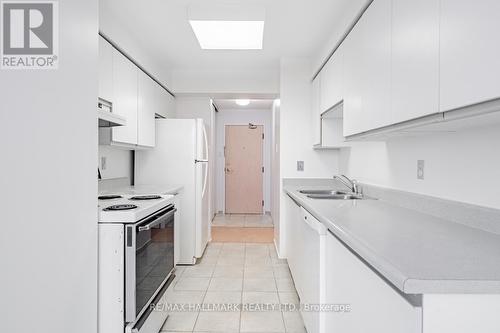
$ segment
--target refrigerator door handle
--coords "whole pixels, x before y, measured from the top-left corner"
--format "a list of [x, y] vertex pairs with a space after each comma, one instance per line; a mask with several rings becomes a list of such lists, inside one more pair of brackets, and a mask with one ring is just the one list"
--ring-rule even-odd
[[208, 173], [208, 164], [205, 164], [204, 173], [204, 181], [202, 191], [202, 199], [205, 195], [206, 187], [207, 183]]
[[195, 159], [195, 163], [208, 163], [208, 160], [203, 160]]
[[204, 157], [207, 161], [208, 159], [208, 154], [209, 156], [208, 147], [208, 140], [205, 126], [203, 125], [202, 127], [203, 131], [203, 135], [205, 147], [205, 155]]

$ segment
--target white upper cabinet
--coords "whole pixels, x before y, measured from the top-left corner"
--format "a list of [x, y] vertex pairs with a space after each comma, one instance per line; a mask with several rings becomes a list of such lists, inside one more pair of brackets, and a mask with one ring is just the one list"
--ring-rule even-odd
[[157, 84], [148, 76], [143, 71], [138, 71], [138, 114], [137, 118], [138, 140], [137, 144], [140, 146], [149, 147], [155, 147], [155, 113], [159, 110], [160, 102], [157, 92]]
[[390, 106], [391, 102], [391, 0], [376, 0], [370, 6], [344, 42], [344, 78], [343, 82], [344, 108], [344, 135], [348, 136], [388, 125], [392, 122]]
[[500, 97], [500, 46], [498, 34], [500, 30], [500, 1], [494, 0], [461, 1], [453, 0], [441, 0], [440, 45], [440, 111], [446, 111]]
[[343, 65], [343, 58], [342, 45], [336, 51], [329, 60], [322, 70], [321, 73], [320, 114], [331, 108], [335, 105], [342, 101], [343, 97], [342, 81]]
[[311, 89], [312, 89], [311, 117], [311, 126], [312, 133], [313, 145], [317, 145], [321, 144], [321, 117], [320, 102], [321, 94], [320, 89], [322, 84], [321, 79], [322, 81], [322, 73], [321, 73], [313, 80]]
[[363, 105], [362, 109], [363, 125], [361, 130], [364, 131], [385, 126], [390, 124], [392, 120], [390, 108], [391, 100], [391, 0], [375, 0], [365, 13], [362, 21], [364, 26], [361, 44], [361, 51], [363, 55], [364, 64], [363, 65], [364, 73], [362, 77], [362, 91]]
[[126, 125], [112, 128], [112, 134], [111, 141], [115, 143], [136, 145], [138, 140], [138, 70], [136, 66], [116, 50], [113, 50], [113, 102], [113, 112], [126, 118]]
[[392, 2], [392, 124], [439, 112], [439, 0], [398, 0]]
[[344, 47], [344, 59], [343, 78], [344, 98], [343, 109], [344, 125], [343, 130], [344, 136], [347, 136], [361, 132], [362, 114], [362, 104], [363, 106], [362, 94], [363, 56], [360, 50], [361, 48], [360, 43], [362, 31], [362, 28], [359, 24], [354, 27], [349, 36], [343, 43]]
[[113, 47], [105, 40], [101, 37], [99, 37], [99, 95], [98, 97], [103, 99], [109, 102], [113, 102]]

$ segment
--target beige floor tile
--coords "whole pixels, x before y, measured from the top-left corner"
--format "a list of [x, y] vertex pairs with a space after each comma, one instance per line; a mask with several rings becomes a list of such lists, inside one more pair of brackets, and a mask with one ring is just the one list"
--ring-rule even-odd
[[240, 320], [240, 312], [200, 312], [200, 313], [196, 322], [195, 329], [196, 331], [207, 332], [239, 332]]
[[246, 291], [250, 291], [271, 292], [276, 292], [277, 290], [275, 279], [271, 278], [247, 278], [245, 277], [243, 285], [243, 290]]
[[198, 317], [198, 312], [175, 312], [170, 314], [166, 321], [161, 330], [162, 332], [166, 331], [168, 332], [177, 331], [190, 332], [193, 330]]
[[274, 278], [274, 274], [273, 269], [271, 266], [245, 266], [245, 278]]
[[276, 279], [276, 281], [277, 287], [279, 292], [293, 292], [295, 291], [295, 287], [292, 279], [282, 278], [280, 279]]
[[243, 278], [244, 270], [243, 266], [231, 266], [217, 265], [215, 269], [213, 274], [213, 278]]
[[291, 273], [287, 264], [282, 266], [273, 266], [274, 275], [276, 279], [291, 279]]
[[279, 297], [281, 305], [282, 304], [291, 304], [298, 305], [300, 301], [299, 302], [299, 298], [296, 292], [295, 291], [293, 291], [288, 292], [279, 292]]
[[217, 266], [238, 266], [243, 267], [245, 262], [244, 256], [220, 256], [217, 262]]
[[164, 301], [169, 304], [202, 304], [203, 299], [205, 295], [205, 291], [184, 291], [168, 290], [165, 294]]
[[210, 282], [210, 278], [186, 277], [181, 277], [174, 287], [174, 290], [179, 291], [206, 291], [208, 287]]
[[208, 289], [210, 291], [242, 291], [243, 283], [243, 279], [239, 278], [212, 278], [211, 282], [210, 280], [210, 285]]
[[197, 265], [186, 267], [183, 274], [183, 277], [212, 277], [213, 272], [215, 268], [215, 265], [210, 265], [207, 264], [203, 265]]
[[245, 304], [272, 304], [276, 305], [279, 304], [279, 300], [278, 293], [276, 292], [243, 292], [242, 299], [242, 303]]
[[270, 257], [268, 256], [254, 257], [250, 256], [245, 258], [245, 266], [272, 266], [272, 262]]
[[232, 292], [220, 291], [208, 291], [205, 296], [203, 302], [205, 304], [241, 304], [242, 297], [242, 293], [239, 291]]
[[297, 311], [298, 312], [283, 312], [283, 318], [286, 330], [287, 333], [306, 333], [306, 331], [301, 314]]
[[241, 312], [241, 328], [240, 332], [256, 332], [254, 333], [263, 332], [285, 332], [285, 329], [281, 312], [275, 311], [277, 312]]

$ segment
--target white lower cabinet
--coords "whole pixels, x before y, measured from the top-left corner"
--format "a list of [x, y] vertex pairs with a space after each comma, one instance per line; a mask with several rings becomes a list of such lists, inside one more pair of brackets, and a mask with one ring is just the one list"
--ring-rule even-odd
[[339, 305], [338, 309], [344, 309], [348, 307], [351, 311], [325, 312], [325, 332], [360, 333], [373, 332], [396, 333], [414, 333], [421, 332], [422, 314], [422, 308], [413, 304], [405, 297], [398, 292], [355, 255], [332, 234], [328, 233], [326, 237], [325, 256], [326, 271], [325, 276], [326, 283], [325, 288], [325, 304], [332, 304]]

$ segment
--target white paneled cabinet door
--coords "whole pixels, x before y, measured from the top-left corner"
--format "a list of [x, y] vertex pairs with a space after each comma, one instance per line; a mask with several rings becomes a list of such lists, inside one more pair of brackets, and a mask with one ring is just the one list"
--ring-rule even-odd
[[113, 49], [113, 93], [114, 97], [113, 106], [113, 112], [126, 118], [127, 122], [125, 126], [114, 127], [112, 130], [112, 141], [116, 143], [136, 145], [138, 138], [137, 124], [138, 108], [138, 88], [137, 84], [138, 78], [138, 70], [136, 66], [117, 51]]
[[325, 259], [325, 304], [332, 304], [349, 306], [350, 312], [325, 312], [325, 332], [356, 333], [374, 332], [395, 333], [421, 333], [422, 307], [414, 305], [396, 291], [344, 246], [338, 239], [328, 232], [326, 236]]
[[337, 104], [343, 99], [342, 81], [343, 61], [343, 49], [341, 45], [331, 57], [321, 72], [320, 103], [320, 113], [323, 113]]
[[361, 35], [364, 31], [359, 22], [353, 29], [346, 40], [343, 43], [344, 56], [343, 69], [343, 92], [344, 98], [343, 109], [344, 125], [343, 130], [344, 136], [349, 136], [361, 132], [362, 124], [362, 111], [363, 101], [362, 99], [363, 71], [364, 60], [361, 51]]
[[344, 136], [348, 136], [361, 133], [391, 124], [391, 32], [391, 0], [378, 0], [373, 2], [351, 32], [344, 43], [344, 79], [343, 83], [344, 97]]
[[363, 86], [362, 93], [363, 98], [362, 115], [363, 120], [362, 123], [361, 131], [366, 131], [382, 127], [391, 124], [391, 113], [390, 109], [391, 97], [391, 0], [376, 0], [370, 6], [365, 13], [361, 21], [364, 26], [361, 42], [361, 51], [363, 55], [364, 61], [362, 82]]
[[441, 0], [440, 43], [440, 111], [446, 111], [500, 97], [500, 45], [498, 36], [500, 29], [500, 1], [494, 0], [460, 1], [454, 0]]
[[439, 112], [439, 0], [399, 0], [392, 3], [392, 124]]
[[321, 73], [312, 81], [312, 92], [311, 115], [311, 127], [312, 133], [313, 145], [317, 145], [321, 144], [321, 115], [320, 106], [321, 92], [320, 92], [322, 81], [321, 83], [322, 77]]
[[137, 118], [138, 140], [138, 145], [145, 147], [155, 147], [155, 114], [160, 106], [157, 92], [157, 84], [148, 76], [143, 71], [138, 71], [138, 114]]
[[99, 97], [109, 102], [113, 102], [113, 47], [105, 40], [101, 37], [99, 37]]

